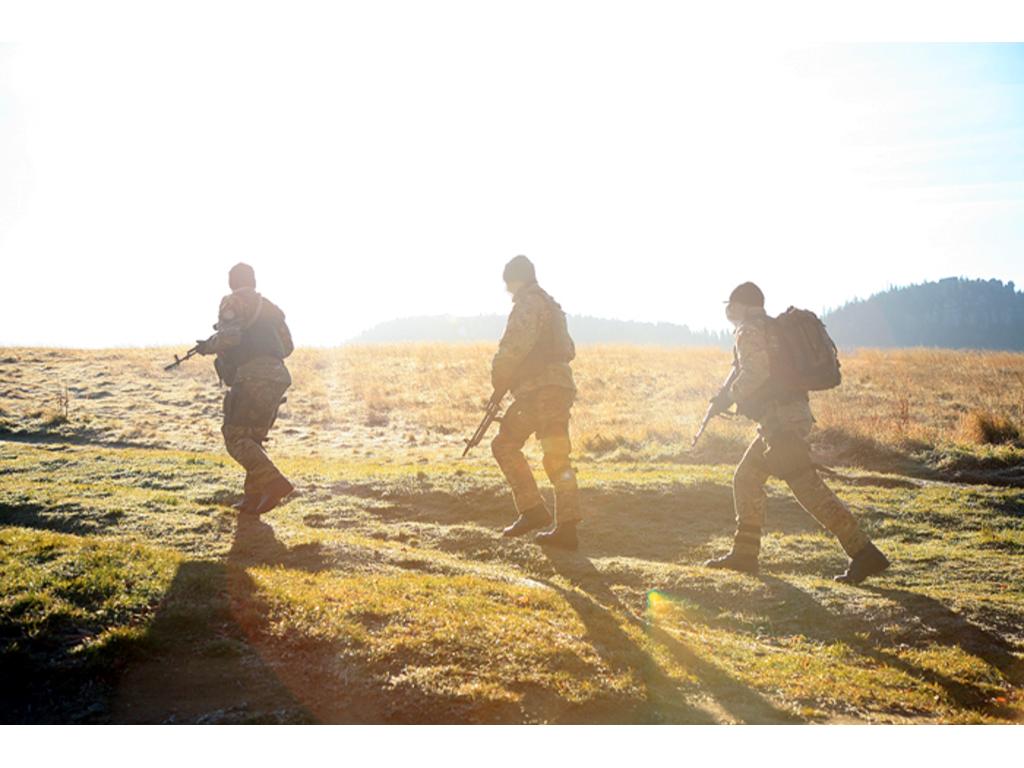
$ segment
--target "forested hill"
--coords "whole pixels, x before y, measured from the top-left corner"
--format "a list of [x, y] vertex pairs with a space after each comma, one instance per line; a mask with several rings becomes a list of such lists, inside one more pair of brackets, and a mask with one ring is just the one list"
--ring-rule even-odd
[[826, 314], [824, 319], [832, 336], [841, 347], [934, 347], [1024, 350], [1024, 294], [1016, 290], [1013, 283], [1004, 283], [998, 280], [972, 280], [957, 278], [947, 278], [943, 280], [887, 290], [864, 300], [854, 301]]
[[[1012, 282], [948, 278], [939, 281], [891, 289], [825, 313], [823, 317], [831, 335], [841, 347], [937, 347], [1024, 350], [1024, 295], [1016, 290]], [[681, 324], [636, 322], [581, 316], [569, 316], [569, 329], [578, 344], [630, 344], [672, 346], [730, 346], [732, 335], [719, 331], [693, 330]], [[382, 323], [353, 338], [350, 343], [496, 341], [502, 334], [506, 318], [500, 314], [471, 317], [433, 316], [403, 318]]]
[[[650, 323], [605, 319], [583, 316], [568, 316], [570, 332], [577, 344], [631, 344], [673, 346], [726, 346], [731, 344], [731, 334], [714, 331], [694, 331], [683, 325], [668, 323]], [[379, 324], [352, 339], [352, 343], [385, 343], [423, 341], [439, 342], [472, 341], [494, 342], [499, 339], [504, 329], [506, 316], [484, 315], [473, 317], [431, 316], [404, 318]]]

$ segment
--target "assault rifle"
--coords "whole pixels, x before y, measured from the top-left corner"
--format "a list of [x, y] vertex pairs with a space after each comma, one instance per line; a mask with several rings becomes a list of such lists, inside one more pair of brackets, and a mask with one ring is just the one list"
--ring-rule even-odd
[[500, 422], [502, 417], [500, 412], [501, 404], [508, 390], [507, 388], [504, 389], [495, 389], [485, 408], [485, 413], [483, 418], [472, 437], [464, 441], [466, 445], [462, 455], [463, 459], [468, 454], [469, 450], [479, 444], [486, 434], [492, 422], [496, 421]]
[[164, 367], [164, 371], [169, 371], [178, 367], [184, 362], [190, 359], [198, 354], [199, 344], [187, 350], [184, 356], [174, 355], [174, 361]]
[[728, 414], [729, 411], [720, 407], [718, 403], [718, 396], [728, 390], [739, 374], [739, 369], [738, 360], [734, 358], [733, 365], [728, 376], [719, 390], [718, 395], [714, 398], [710, 402], [700, 425], [691, 442], [691, 450], [695, 447], [705, 431], [711, 420], [716, 416]]

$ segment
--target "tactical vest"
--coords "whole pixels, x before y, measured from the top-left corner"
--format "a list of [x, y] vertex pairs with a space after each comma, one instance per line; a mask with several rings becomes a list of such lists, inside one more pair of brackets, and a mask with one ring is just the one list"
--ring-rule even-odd
[[239, 368], [254, 359], [261, 357], [269, 357], [282, 360], [292, 353], [293, 347], [290, 332], [285, 322], [284, 314], [278, 307], [268, 300], [261, 298], [261, 304], [253, 321], [243, 329], [240, 344], [217, 356], [216, 367], [219, 375], [226, 384], [232, 385]]
[[559, 304], [546, 292], [538, 287], [534, 289], [543, 297], [546, 310], [539, 329], [537, 341], [520, 366], [518, 379], [523, 380], [540, 373], [548, 364], [567, 364], [575, 358], [575, 348], [574, 343], [568, 331], [566, 315]]

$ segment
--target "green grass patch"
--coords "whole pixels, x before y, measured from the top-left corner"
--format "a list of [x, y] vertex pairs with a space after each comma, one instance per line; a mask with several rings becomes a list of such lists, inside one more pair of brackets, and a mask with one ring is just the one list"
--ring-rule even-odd
[[890, 572], [859, 589], [837, 585], [828, 578], [847, 562], [834, 539], [795, 504], [783, 483], [770, 482], [761, 578], [707, 570], [698, 563], [728, 546], [733, 520], [729, 467], [658, 462], [636, 466], [601, 459], [578, 464], [587, 518], [579, 557], [543, 551], [529, 541], [500, 538], [515, 512], [498, 471], [481, 459], [475, 462], [284, 457], [282, 463], [302, 493], [261, 522], [239, 521], [228, 506], [240, 493], [241, 473], [221, 455], [148, 449], [0, 443], [0, 665], [7, 681], [1, 707], [7, 721], [366, 722], [1017, 722], [1021, 717], [1024, 581], [1018, 562], [1024, 542], [1024, 493], [1020, 488], [940, 483], [853, 471], [830, 481], [895, 564]]
[[119, 541], [3, 526], [0, 530], [0, 664], [4, 681], [2, 710], [9, 721], [68, 720], [101, 718], [106, 712], [105, 691], [110, 682], [110, 673], [130, 660], [144, 632], [143, 626], [167, 588], [179, 559], [174, 553]]

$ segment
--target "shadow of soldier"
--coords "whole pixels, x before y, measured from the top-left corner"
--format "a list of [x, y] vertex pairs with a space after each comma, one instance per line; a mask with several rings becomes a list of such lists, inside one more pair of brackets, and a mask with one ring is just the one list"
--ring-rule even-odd
[[327, 566], [318, 543], [307, 543], [289, 547], [278, 540], [272, 527], [258, 517], [243, 515], [238, 518], [235, 536], [227, 557], [227, 564], [242, 568], [258, 566], [282, 566], [290, 569], [314, 572], [324, 570]]
[[[888, 666], [918, 680], [940, 686], [955, 705], [978, 713], [1011, 718], [1020, 714], [993, 704], [991, 691], [974, 684], [955, 679], [934, 669], [922, 667], [896, 655], [871, 639], [879, 636], [877, 623], [861, 617], [837, 616], [800, 588], [774, 576], [762, 575], [760, 580], [772, 590], [769, 599], [783, 600], [799, 618], [798, 631], [809, 638], [826, 643], [842, 642], [855, 651], [881, 665]], [[1020, 685], [1022, 681], [1022, 665], [1006, 641], [978, 627], [932, 598], [902, 590], [866, 586], [862, 588], [893, 600], [905, 614], [917, 619], [927, 628], [915, 642], [932, 643], [958, 648], [999, 670], [1011, 685]]]
[[972, 623], [964, 616], [931, 597], [903, 589], [866, 586], [866, 590], [887, 598], [900, 605], [906, 613], [917, 618], [928, 631], [927, 639], [938, 644], [957, 647], [966, 653], [979, 659], [1000, 672], [1009, 684], [1016, 687], [1024, 687], [1024, 662], [1016, 649], [1005, 639]]
[[[795, 715], [780, 709], [756, 691], [733, 677], [726, 671], [697, 655], [680, 640], [653, 622], [640, 618], [615, 595], [604, 578], [587, 557], [579, 554], [553, 551], [545, 551], [555, 571], [578, 589], [566, 589], [548, 582], [572, 606], [586, 626], [591, 644], [610, 666], [621, 668], [625, 662], [636, 668], [644, 679], [649, 698], [647, 710], [637, 713], [638, 719], [695, 723], [714, 723], [720, 720], [711, 712], [694, 706], [688, 702], [704, 693], [713, 699], [713, 706], [719, 708], [727, 718], [742, 722], [779, 724], [804, 722]], [[617, 616], [640, 629], [669, 653], [675, 661], [697, 678], [702, 691], [685, 690], [684, 686], [667, 675], [649, 653], [636, 644], [622, 628]]]
[[273, 665], [266, 663], [254, 641], [266, 621], [266, 610], [256, 595], [256, 587], [246, 568], [261, 565], [279, 565], [313, 571], [323, 567], [316, 544], [289, 548], [276, 539], [272, 527], [255, 518], [240, 517], [228, 559], [186, 561], [180, 565], [140, 646], [139, 660], [125, 669], [112, 702], [112, 719], [116, 722], [309, 722], [312, 718], [306, 707], [283, 682]]

